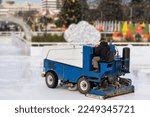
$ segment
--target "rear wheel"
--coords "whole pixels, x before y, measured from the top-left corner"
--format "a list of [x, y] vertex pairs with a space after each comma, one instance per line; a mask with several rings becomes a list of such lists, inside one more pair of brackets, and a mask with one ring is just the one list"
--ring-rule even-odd
[[50, 72], [49, 71], [46, 75], [45, 79], [46, 83], [49, 88], [56, 88], [58, 84], [58, 78], [54, 73]]
[[77, 84], [79, 92], [83, 94], [84, 94], [88, 93], [91, 89], [91, 84], [88, 80], [87, 78], [83, 77], [81, 78], [80, 78]]

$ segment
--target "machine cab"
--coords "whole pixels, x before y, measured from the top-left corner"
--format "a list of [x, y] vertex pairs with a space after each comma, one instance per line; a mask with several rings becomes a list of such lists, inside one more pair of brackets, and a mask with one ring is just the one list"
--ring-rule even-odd
[[[92, 46], [87, 45], [89, 46], [84, 46], [83, 49], [83, 67], [85, 71], [93, 71], [92, 58], [93, 60], [94, 54], [94, 48], [96, 47]], [[112, 65], [109, 65], [113, 62], [111, 61], [107, 62], [109, 61], [100, 61], [99, 64], [99, 68], [102, 68], [100, 67], [105, 68], [107, 67], [105, 66], [109, 67]], [[111, 44], [108, 46], [110, 46], [110, 50], [115, 54], [116, 53], [115, 46]], [[103, 70], [101, 69], [99, 72], [100, 72]]]

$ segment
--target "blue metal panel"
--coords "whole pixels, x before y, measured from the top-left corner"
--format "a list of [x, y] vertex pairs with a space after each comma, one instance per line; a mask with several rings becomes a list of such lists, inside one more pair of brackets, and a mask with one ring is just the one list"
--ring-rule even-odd
[[65, 64], [50, 60], [46, 59], [45, 58], [44, 63], [45, 73], [49, 71], [54, 71], [57, 75], [60, 80], [67, 81], [71, 82], [76, 83], [81, 76], [83, 75], [83, 71], [81, 70], [84, 70], [78, 67], [73, 66]]
[[93, 52], [93, 48], [95, 47], [91, 46], [83, 46], [83, 66], [84, 72], [91, 72], [89, 71], [93, 70], [92, 64]]
[[63, 78], [63, 64], [61, 64], [57, 62], [51, 60], [45, 59], [44, 58], [44, 63], [45, 73], [47, 73], [49, 71], [53, 71], [57, 74], [58, 78], [62, 80]]
[[70, 82], [77, 83], [78, 79], [83, 75], [83, 73], [82, 69], [77, 67], [66, 65], [64, 65], [64, 66], [63, 70], [64, 69], [63, 73], [63, 77], [64, 81], [69, 81]]
[[[95, 47], [87, 45], [89, 46], [83, 46], [83, 68], [81, 68], [67, 64], [62, 63], [46, 59], [44, 59], [44, 69], [45, 73], [46, 73], [51, 70], [55, 72], [60, 80], [67, 81], [73, 83], [77, 83], [79, 78], [82, 76], [86, 76], [87, 77], [89, 81], [100, 83], [101, 83], [101, 79], [105, 76], [108, 78], [112, 77], [115, 78], [122, 75], [128, 73], [124, 71], [123, 66], [123, 58], [118, 56], [111, 62], [100, 62], [99, 64], [100, 72], [96, 73], [94, 72], [92, 64], [93, 52], [94, 48]], [[117, 88], [109, 85], [108, 84], [106, 88], [102, 87], [97, 87], [99, 88], [95, 89], [96, 87], [89, 92], [89, 94], [104, 96], [104, 98], [110, 97], [123, 94], [128, 93], [134, 92], [134, 86], [131, 85], [131, 83], [129, 83], [129, 86], [124, 85], [124, 84]], [[109, 45], [112, 52], [116, 53], [115, 46], [111, 44]]]
[[[59, 78], [60, 79], [65, 81], [76, 82], [77, 82], [78, 78], [81, 76], [86, 76], [88, 77], [90, 81], [99, 82], [101, 81], [102, 76], [106, 75], [109, 76], [115, 74], [116, 74], [117, 70], [117, 69], [121, 69], [116, 67], [118, 67], [117, 63], [114, 62], [114, 61], [110, 63], [99, 63], [100, 71], [99, 73], [95, 73], [93, 70], [92, 62], [93, 54], [93, 50], [94, 48], [95, 47], [87, 45], [89, 46], [83, 46], [83, 69], [73, 66], [65, 64], [50, 60], [46, 59], [44, 60], [44, 64], [45, 72], [50, 71], [48, 70], [52, 70], [55, 71]], [[112, 46], [113, 48], [115, 47], [113, 46]]]
[[[92, 62], [93, 55], [93, 51], [94, 47], [92, 46], [84, 46], [83, 49], [83, 57], [84, 55], [83, 60], [83, 74], [86, 76], [88, 76], [90, 81], [100, 82], [100, 81], [102, 77], [102, 76], [107, 75], [107, 76], [112, 75], [111, 72], [113, 70], [113, 66], [114, 62], [109, 63], [103, 62], [104, 63], [99, 63], [100, 71], [101, 72], [96, 73], [93, 71]], [[92, 80], [93, 76], [94, 78], [98, 78], [94, 80]], [[111, 46], [112, 48], [116, 48], [112, 45]]]
[[92, 77], [97, 77], [98, 78], [100, 73], [94, 73], [93, 70], [92, 61], [93, 55], [93, 51], [94, 47], [92, 46], [84, 46], [83, 49], [83, 71], [85, 76]]

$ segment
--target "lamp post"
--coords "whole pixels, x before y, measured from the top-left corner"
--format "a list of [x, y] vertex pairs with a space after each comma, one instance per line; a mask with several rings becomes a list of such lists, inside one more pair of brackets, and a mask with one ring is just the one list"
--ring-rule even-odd
[[29, 12], [31, 9], [31, 3], [29, 2], [27, 3], [28, 7]]
[[101, 12], [101, 22], [103, 19], [103, 12], [101, 10], [100, 14]]
[[45, 0], [46, 4], [45, 3], [46, 7], [46, 10], [45, 8], [46, 12], [44, 17], [45, 21], [45, 36], [47, 36], [47, 17], [46, 19], [47, 14], [48, 10], [47, 12], [48, 9], [47, 4], [48, 6], [47, 2], [49, 1]]
[[130, 7], [130, 21], [132, 21], [133, 13], [133, 9], [134, 8]]

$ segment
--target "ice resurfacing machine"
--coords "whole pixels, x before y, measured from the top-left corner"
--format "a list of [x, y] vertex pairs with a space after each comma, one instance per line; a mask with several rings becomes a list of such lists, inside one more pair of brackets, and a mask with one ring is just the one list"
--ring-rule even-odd
[[[99, 68], [100, 68], [99, 72], [94, 72], [93, 70], [92, 61], [94, 50], [94, 46], [89, 45], [85, 45], [84, 47], [83, 45], [83, 57], [82, 61], [83, 63], [82, 67], [79, 67], [53, 60], [51, 60], [47, 58], [44, 59], [44, 66], [43, 70], [44, 70], [43, 74], [41, 75], [45, 77], [45, 79], [46, 83], [49, 88], [56, 88], [58, 84], [58, 80], [61, 83], [59, 84], [67, 86], [71, 88], [77, 87], [78, 91], [83, 94], [87, 96], [102, 99], [104, 99], [115, 96], [134, 92], [134, 87], [132, 83], [131, 79], [129, 79], [121, 77], [128, 73], [129, 73], [130, 67], [130, 48], [126, 47], [123, 48], [122, 56], [121, 56], [117, 53], [112, 61], [100, 61], [99, 64]], [[116, 52], [115, 45], [109, 43], [110, 49], [112, 52]]]

